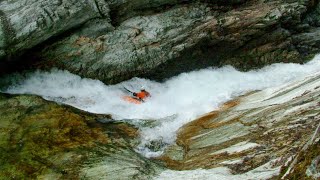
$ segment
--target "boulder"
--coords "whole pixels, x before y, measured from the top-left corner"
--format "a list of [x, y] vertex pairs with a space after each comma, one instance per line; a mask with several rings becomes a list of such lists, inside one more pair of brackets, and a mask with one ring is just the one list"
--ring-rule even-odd
[[148, 179], [162, 169], [162, 166], [150, 161], [134, 151], [134, 148], [138, 142], [138, 133], [136, 128], [128, 124], [109, 121], [103, 124], [98, 122], [102, 119], [110, 119], [110, 115], [102, 115], [92, 114], [67, 106], [59, 105], [55, 103], [46, 101], [39, 97], [27, 95], [14, 95], [0, 94], [0, 162], [1, 166], [0, 179], [77, 179], [86, 177], [88, 179], [131, 179], [135, 177], [139, 179]]
[[[317, 21], [318, 13], [318, 5], [316, 1], [303, 0], [298, 2], [277, 0], [253, 2], [242, 0], [216, 1], [162, 1], [137, 0], [131, 1], [93, 1], [89, 0], [75, 1], [48, 1], [42, 0], [41, 2], [29, 1], [2, 1], [0, 5], [1, 23], [0, 40], [1, 46], [0, 55], [10, 61], [0, 62], [2, 73], [10, 66], [12, 70], [23, 69], [29, 66], [46, 69], [54, 67], [65, 69], [82, 76], [99, 79], [108, 84], [117, 83], [135, 76], [145, 77], [160, 80], [185, 72], [210, 66], [221, 66], [230, 64], [241, 70], [246, 70], [262, 67], [267, 64], [278, 62], [291, 62], [302, 63], [311, 58], [318, 50], [318, 38], [314, 38], [318, 33]], [[26, 52], [22, 57], [20, 52]]]
[[[284, 28], [281, 24], [291, 24], [295, 25], [301, 23], [301, 16], [307, 12], [306, 2], [285, 3], [276, 1], [261, 3], [250, 3], [241, 5], [237, 8], [224, 11], [220, 6], [204, 2], [181, 4], [171, 7], [158, 13], [151, 13], [123, 19], [120, 14], [115, 29], [98, 37], [88, 36], [78, 32], [55, 43], [46, 47], [40, 54], [42, 61], [38, 66], [45, 68], [58, 67], [86, 77], [97, 78], [107, 83], [116, 83], [135, 76], [146, 77], [160, 80], [183, 72], [215, 65], [218, 66], [230, 64], [240, 69], [245, 70], [259, 67], [276, 62], [302, 62], [306, 60], [305, 55], [298, 52], [293, 44], [291, 30]], [[129, 9], [140, 9], [132, 7], [132, 2]], [[148, 4], [152, 7], [157, 6]], [[168, 1], [169, 4], [174, 2]]]
[[[242, 96], [235, 100], [225, 103], [219, 110], [211, 112], [183, 126], [178, 132], [176, 144], [170, 146], [163, 155], [159, 159], [163, 160], [170, 169], [181, 170], [192, 170], [200, 168], [204, 169], [219, 168], [229, 168], [234, 175], [247, 174], [265, 164], [272, 162], [270, 172], [274, 172], [270, 178], [273, 176], [284, 179], [303, 179], [314, 177], [315, 179], [319, 176], [320, 130], [320, 104], [318, 101], [320, 97], [320, 75], [318, 73], [313, 76], [303, 79], [297, 83], [276, 88], [252, 93]], [[265, 179], [263, 175], [265, 169], [254, 173], [261, 174], [261, 179]], [[250, 177], [254, 177], [252, 173]]]

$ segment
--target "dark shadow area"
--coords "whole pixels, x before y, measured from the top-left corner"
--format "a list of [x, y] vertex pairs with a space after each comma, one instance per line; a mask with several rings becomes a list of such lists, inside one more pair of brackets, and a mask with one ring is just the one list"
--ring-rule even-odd
[[222, 61], [227, 58], [231, 57], [230, 49], [236, 48], [232, 46], [232, 44], [225, 42], [221, 42], [217, 44], [213, 45], [209, 42], [211, 41], [207, 39], [199, 43], [195, 46], [182, 52], [181, 56], [177, 58], [172, 59], [165, 63], [157, 67], [157, 69], [138, 77], [146, 78], [162, 82], [167, 79], [185, 72], [188, 72], [202, 69], [215, 66], [220, 66]]

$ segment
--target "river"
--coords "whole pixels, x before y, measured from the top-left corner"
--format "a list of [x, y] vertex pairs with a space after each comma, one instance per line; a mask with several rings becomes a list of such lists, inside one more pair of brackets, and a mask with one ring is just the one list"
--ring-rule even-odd
[[[320, 71], [320, 56], [318, 55], [311, 61], [303, 65], [290, 63], [288, 64], [280, 63], [271, 65], [258, 70], [254, 70], [247, 72], [240, 72], [230, 66], [218, 68], [209, 68], [181, 74], [175, 77], [168, 79], [161, 83], [146, 79], [138, 78], [133, 78], [127, 81], [114, 85], [106, 85], [98, 80], [82, 78], [67, 71], [54, 69], [48, 72], [38, 71], [22, 75], [17, 73], [1, 79], [2, 87], [0, 91], [13, 94], [32, 94], [41, 96], [46, 99], [70, 105], [86, 111], [94, 113], [111, 114], [115, 120], [124, 120], [134, 124], [146, 124], [140, 122], [150, 121], [153, 126], [140, 126], [141, 136], [141, 144], [135, 149], [146, 157], [153, 157], [161, 155], [166, 145], [174, 143], [176, 138], [176, 132], [181, 126], [206, 113], [216, 109], [225, 102], [245, 93], [256, 90], [261, 90], [272, 87], [278, 86], [295, 81], [315, 72]], [[139, 91], [141, 86], [151, 93], [152, 97], [148, 99], [145, 103], [138, 105], [125, 102], [121, 97], [129, 94], [123, 88], [125, 87], [133, 91]], [[157, 149], [150, 149], [150, 143], [158, 142], [162, 146]]]

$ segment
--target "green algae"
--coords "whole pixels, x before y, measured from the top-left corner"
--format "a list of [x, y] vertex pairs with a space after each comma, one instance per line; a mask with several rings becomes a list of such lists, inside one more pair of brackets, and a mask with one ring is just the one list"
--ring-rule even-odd
[[134, 147], [139, 143], [138, 139], [139, 135], [138, 131], [134, 126], [121, 122], [109, 122], [104, 124], [99, 123], [99, 119], [111, 119], [110, 115], [91, 114], [71, 107], [46, 101], [40, 97], [28, 95], [8, 95], [0, 93], [0, 179], [95, 179], [100, 178], [107, 179], [136, 177], [139, 179], [148, 179], [160, 171], [163, 167], [147, 159], [134, 151]]
[[5, 177], [21, 179], [30, 178], [35, 178], [49, 169], [56, 173], [65, 174], [67, 171], [63, 169], [70, 169], [70, 166], [83, 160], [82, 158], [70, 158], [68, 163], [58, 165], [52, 161], [53, 157], [60, 153], [73, 151], [80, 156], [82, 151], [75, 151], [76, 150], [94, 147], [97, 144], [109, 144], [108, 136], [103, 132], [101, 128], [95, 127], [93, 128], [88, 126], [89, 122], [95, 119], [87, 115], [74, 113], [71, 109], [52, 103], [48, 103], [40, 98], [32, 96], [15, 96], [7, 98], [1, 94], [0, 113], [1, 128], [0, 137], [0, 165], [0, 179]]

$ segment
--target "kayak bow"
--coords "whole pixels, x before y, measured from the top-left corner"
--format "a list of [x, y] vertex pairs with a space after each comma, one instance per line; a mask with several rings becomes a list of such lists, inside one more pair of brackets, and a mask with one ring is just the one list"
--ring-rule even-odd
[[139, 100], [130, 96], [123, 96], [122, 99], [127, 102], [135, 104], [140, 104], [143, 102]]

